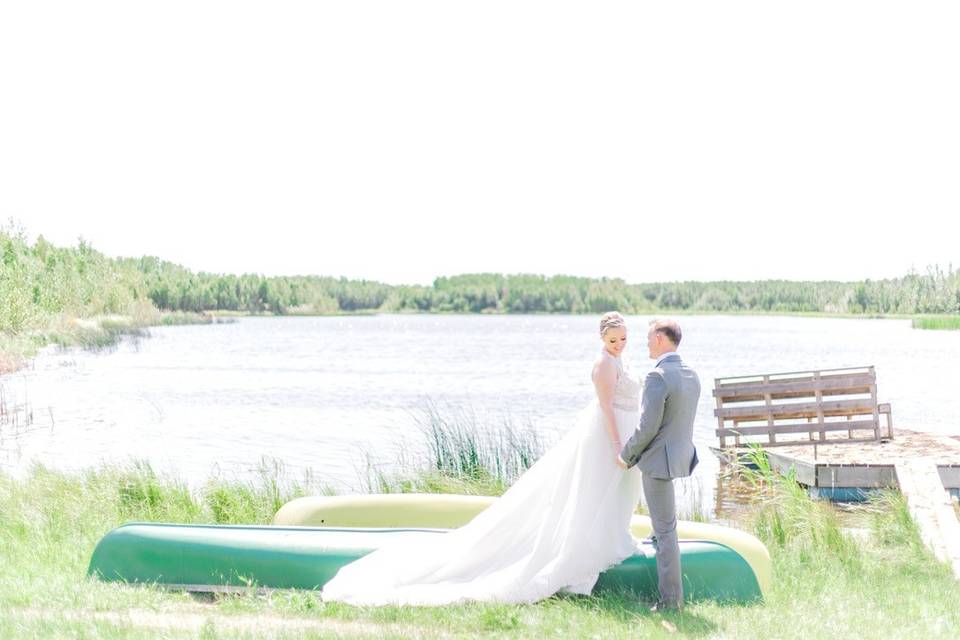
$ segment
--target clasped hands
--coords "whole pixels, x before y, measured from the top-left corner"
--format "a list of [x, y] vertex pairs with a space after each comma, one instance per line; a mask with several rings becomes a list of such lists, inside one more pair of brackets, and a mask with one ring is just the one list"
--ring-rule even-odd
[[619, 453], [622, 449], [622, 444], [618, 441], [613, 441], [612, 443], [617, 453], [615, 460], [616, 465], [625, 471], [629, 467], [621, 457]]

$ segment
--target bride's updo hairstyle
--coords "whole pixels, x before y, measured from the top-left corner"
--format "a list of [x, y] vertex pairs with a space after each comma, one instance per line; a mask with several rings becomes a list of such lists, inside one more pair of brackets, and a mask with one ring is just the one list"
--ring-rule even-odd
[[622, 315], [619, 312], [613, 311], [604, 314], [600, 321], [600, 335], [603, 336], [609, 329], [625, 327], [625, 321]]

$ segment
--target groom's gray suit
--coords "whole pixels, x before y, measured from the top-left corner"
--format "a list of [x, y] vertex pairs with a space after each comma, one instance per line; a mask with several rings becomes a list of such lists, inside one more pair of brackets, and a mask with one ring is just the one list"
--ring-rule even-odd
[[645, 379], [641, 405], [640, 424], [623, 448], [620, 457], [630, 467], [636, 464], [641, 471], [644, 496], [650, 513], [657, 552], [657, 563], [660, 598], [666, 607], [680, 607], [683, 599], [673, 478], [689, 476], [699, 461], [692, 439], [694, 419], [701, 389], [697, 373], [685, 365], [675, 352], [662, 357]]

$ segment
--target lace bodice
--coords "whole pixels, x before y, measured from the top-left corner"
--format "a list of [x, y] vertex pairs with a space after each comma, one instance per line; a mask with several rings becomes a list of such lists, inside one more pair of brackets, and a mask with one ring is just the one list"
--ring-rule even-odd
[[638, 378], [630, 371], [629, 366], [624, 364], [621, 358], [616, 358], [618, 369], [618, 379], [615, 387], [613, 403], [614, 407], [618, 409], [635, 411], [639, 409], [639, 400], [641, 384]]

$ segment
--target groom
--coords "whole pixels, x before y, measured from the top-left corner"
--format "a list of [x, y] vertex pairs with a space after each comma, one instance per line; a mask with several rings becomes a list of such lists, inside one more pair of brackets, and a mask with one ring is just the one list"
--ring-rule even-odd
[[646, 376], [642, 397], [640, 424], [623, 448], [617, 462], [625, 469], [637, 464], [642, 473], [642, 484], [653, 527], [660, 598], [654, 610], [679, 609], [683, 604], [683, 595], [673, 478], [689, 476], [699, 461], [692, 439], [694, 419], [701, 390], [697, 374], [683, 363], [676, 351], [682, 336], [679, 325], [673, 320], [655, 320], [650, 323], [648, 335], [649, 357], [656, 361], [655, 368]]

